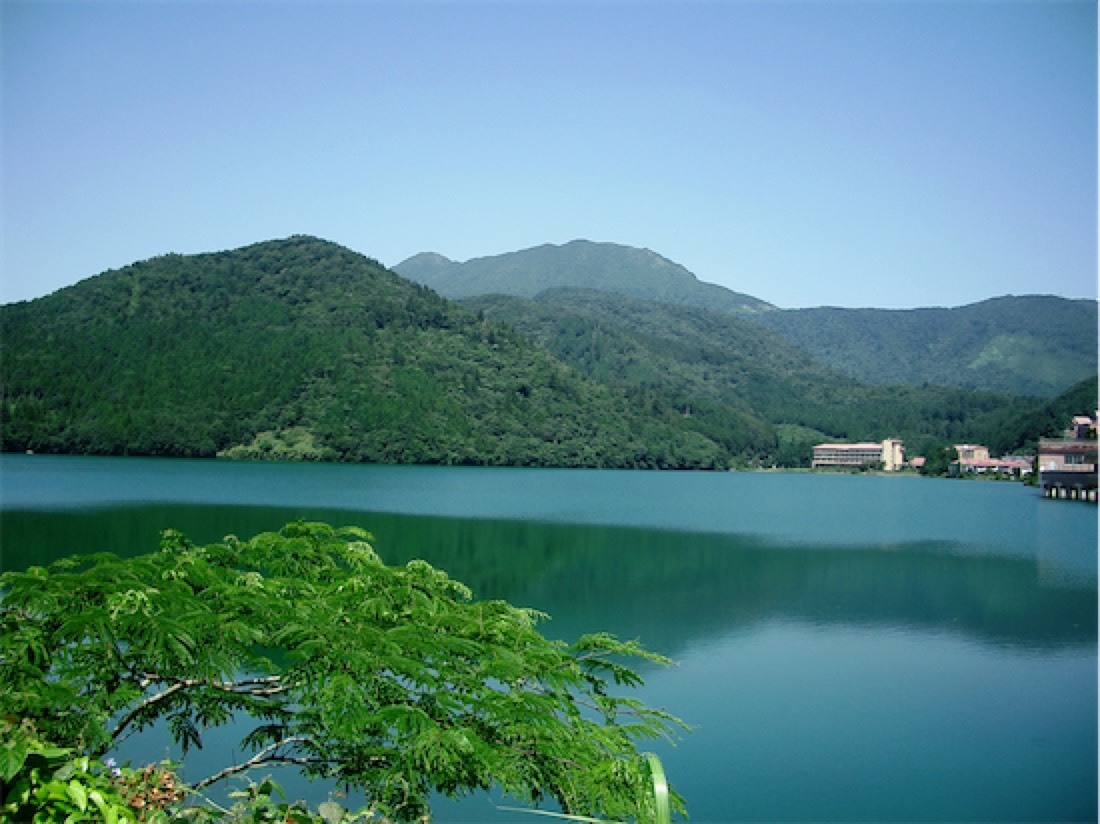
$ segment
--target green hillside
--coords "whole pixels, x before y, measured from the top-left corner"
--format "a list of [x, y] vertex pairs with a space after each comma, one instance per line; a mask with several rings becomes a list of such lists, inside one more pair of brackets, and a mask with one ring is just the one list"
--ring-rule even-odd
[[398, 274], [428, 286], [446, 297], [459, 298], [490, 294], [502, 294], [531, 298], [548, 288], [567, 287], [592, 288], [675, 304], [703, 307], [717, 311], [748, 313], [766, 312], [775, 309], [770, 304], [716, 285], [700, 282], [691, 272], [651, 251], [614, 244], [577, 240], [560, 246], [548, 244], [518, 252], [473, 259], [460, 264], [434, 253], [419, 254], [393, 267]]
[[900, 310], [822, 308], [780, 311], [758, 316], [757, 320], [836, 370], [867, 384], [939, 384], [1049, 397], [1097, 373], [1097, 301], [1073, 300], [1049, 296], [999, 297], [960, 308]]
[[594, 290], [549, 290], [534, 300], [493, 295], [462, 302], [487, 318], [509, 323], [574, 367], [608, 384], [625, 387], [641, 405], [672, 404], [712, 438], [714, 430], [738, 430], [743, 438], [758, 430], [753, 425], [772, 425], [779, 436], [779, 461], [789, 465], [807, 464], [812, 444], [826, 439], [877, 440], [895, 436], [906, 438], [911, 454], [919, 454], [926, 444], [990, 440], [999, 435], [1005, 419], [1031, 409], [1034, 402], [1002, 393], [978, 392], [947, 387], [871, 387], [835, 373], [780, 337], [746, 318], [630, 298]]
[[315, 238], [295, 237], [212, 254], [163, 256], [99, 275], [40, 300], [0, 307], [0, 419], [4, 451], [462, 464], [706, 468], [771, 463], [805, 465], [814, 442], [904, 437], [911, 455], [943, 443], [977, 440], [1004, 452], [1025, 447], [1060, 409], [1008, 394], [935, 386], [869, 386], [836, 372], [758, 321], [781, 313], [737, 314], [589, 289], [554, 288], [533, 299], [495, 295], [454, 303], [350, 250]]
[[329, 459], [355, 461], [582, 466], [718, 466], [729, 460], [725, 449], [674, 420], [660, 420], [633, 408], [623, 393], [584, 377], [507, 328], [483, 320], [362, 256], [315, 238], [295, 237], [220, 253], [156, 258], [103, 274], [38, 300], [1, 307], [3, 449], [40, 452]]
[[397, 272], [452, 298], [497, 294], [533, 298], [549, 288], [588, 288], [755, 319], [824, 364], [862, 383], [919, 386], [931, 384], [1050, 397], [1097, 372], [1097, 302], [1044, 296], [1001, 297], [964, 307], [902, 310], [818, 308], [781, 311], [760, 300], [700, 281], [688, 270], [652, 252], [616, 244], [576, 241], [560, 246], [551, 245], [458, 263], [436, 254], [420, 254], [394, 267]]

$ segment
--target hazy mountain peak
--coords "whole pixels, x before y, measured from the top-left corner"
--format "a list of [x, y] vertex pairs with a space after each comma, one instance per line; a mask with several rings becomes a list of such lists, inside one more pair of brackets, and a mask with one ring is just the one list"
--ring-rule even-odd
[[440, 254], [432, 252], [423, 252], [416, 254], [399, 265], [434, 266], [450, 266], [456, 262]]
[[447, 262], [442, 256], [423, 253], [395, 266], [394, 270], [403, 276], [427, 285], [447, 297], [458, 298], [489, 294], [503, 294], [521, 297], [532, 297], [548, 289], [563, 287], [583, 287], [676, 304], [697, 306], [723, 312], [752, 313], [774, 309], [770, 304], [716, 285], [702, 282], [686, 268], [648, 249], [576, 238], [562, 245], [546, 244], [514, 252], [472, 259], [463, 263]]

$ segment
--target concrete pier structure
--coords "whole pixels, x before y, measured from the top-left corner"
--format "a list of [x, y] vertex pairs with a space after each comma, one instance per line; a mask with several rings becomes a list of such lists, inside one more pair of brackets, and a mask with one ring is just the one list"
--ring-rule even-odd
[[1041, 469], [1039, 483], [1040, 491], [1044, 497], [1063, 500], [1077, 500], [1097, 503], [1098, 499], [1097, 471], [1090, 472], [1070, 472]]

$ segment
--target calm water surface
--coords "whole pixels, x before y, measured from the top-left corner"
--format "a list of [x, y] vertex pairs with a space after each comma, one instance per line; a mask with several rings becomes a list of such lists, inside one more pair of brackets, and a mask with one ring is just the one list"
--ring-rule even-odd
[[[3, 568], [19, 568], [65, 554], [102, 550], [130, 553], [153, 549], [161, 528], [176, 527], [200, 543], [275, 528], [296, 516], [363, 525], [375, 533], [377, 550], [391, 563], [422, 556], [470, 585], [480, 597], [502, 598], [551, 613], [546, 633], [565, 638], [605, 629], [642, 642], [678, 660], [672, 669], [649, 669], [639, 697], [681, 716], [696, 728], [673, 747], [658, 748], [674, 785], [686, 796], [693, 821], [1091, 821], [1097, 813], [1097, 509], [1077, 502], [1048, 501], [1021, 485], [885, 477], [768, 473], [685, 473], [352, 466], [6, 456], [0, 459], [0, 532]], [[498, 812], [487, 797], [437, 807], [437, 820], [539, 820]]]

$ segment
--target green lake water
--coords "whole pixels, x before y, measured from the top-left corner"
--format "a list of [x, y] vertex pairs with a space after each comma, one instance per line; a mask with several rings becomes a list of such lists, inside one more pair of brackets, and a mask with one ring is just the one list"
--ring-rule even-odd
[[[160, 529], [175, 527], [200, 543], [274, 528], [297, 517], [363, 525], [375, 534], [378, 553], [390, 564], [421, 556], [471, 586], [480, 598], [501, 598], [551, 613], [545, 633], [564, 638], [601, 629], [639, 640], [678, 661], [671, 669], [648, 669], [638, 697], [682, 717], [695, 728], [674, 746], [655, 747], [695, 821], [1094, 821], [1097, 810], [1097, 510], [1088, 504], [1043, 500], [1035, 490], [1008, 483], [789, 473], [681, 473], [234, 463], [170, 460], [5, 456], [0, 459], [0, 534], [3, 569], [15, 569], [70, 553], [106, 550], [128, 554], [153, 549]], [[488, 796], [437, 806], [436, 820], [534, 821], [539, 818], [498, 811]]]

